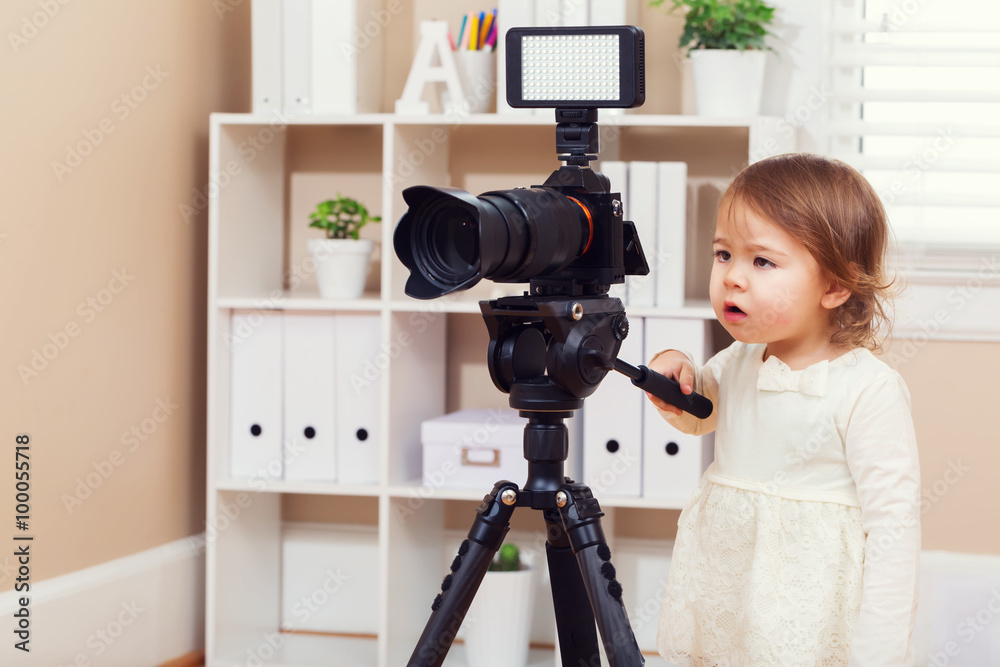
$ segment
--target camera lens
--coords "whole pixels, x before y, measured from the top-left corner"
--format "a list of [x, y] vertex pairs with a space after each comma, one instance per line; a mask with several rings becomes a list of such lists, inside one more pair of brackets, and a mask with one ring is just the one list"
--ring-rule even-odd
[[479, 233], [477, 221], [468, 211], [456, 206], [447, 206], [437, 213], [429, 224], [428, 239], [430, 243], [431, 254], [442, 273], [450, 273], [459, 279], [475, 270], [479, 256], [478, 237]]
[[477, 197], [459, 189], [416, 186], [404, 190], [403, 196], [409, 208], [400, 220], [394, 235], [394, 246], [398, 257], [411, 272], [404, 291], [410, 296], [426, 299], [469, 288], [483, 278], [501, 282], [524, 282], [562, 270], [582, 254], [592, 239], [594, 227], [589, 212], [580, 201], [544, 187], [489, 192]]

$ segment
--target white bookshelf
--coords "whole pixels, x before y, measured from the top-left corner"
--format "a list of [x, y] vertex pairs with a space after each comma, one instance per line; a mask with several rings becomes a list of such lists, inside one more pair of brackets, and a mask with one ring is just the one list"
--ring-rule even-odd
[[[400, 192], [409, 185], [452, 185], [474, 192], [537, 184], [557, 167], [554, 120], [536, 115], [473, 115], [459, 120], [438, 115], [418, 117], [381, 114], [291, 117], [255, 114], [212, 114], [210, 122], [210, 180], [226, 184], [212, 190], [209, 203], [207, 438], [207, 520], [216, 529], [207, 541], [206, 664], [244, 666], [255, 650], [263, 665], [309, 667], [329, 664], [390, 667], [404, 664], [423, 627], [442, 576], [442, 546], [447, 535], [446, 509], [456, 502], [471, 510], [489, 490], [428, 489], [421, 486], [419, 424], [446, 411], [449, 353], [445, 335], [450, 318], [475, 318], [480, 298], [490, 298], [491, 283], [485, 281], [471, 291], [428, 303], [410, 299], [402, 291], [407, 273], [392, 252], [393, 227], [405, 208]], [[225, 338], [233, 310], [377, 313], [385, 347], [406, 336], [412, 342], [383, 369], [380, 403], [379, 483], [366, 485], [233, 478], [230, 472], [230, 360]], [[356, 575], [372, 582], [372, 598], [344, 604], [377, 604], [378, 627], [365, 636], [280, 633], [282, 505], [292, 495], [377, 508], [378, 559]], [[780, 132], [780, 118], [708, 119], [689, 116], [624, 114], [601, 119], [603, 158], [621, 160], [682, 160], [689, 163], [689, 186], [727, 182], [747, 161], [793, 149], [790, 138]], [[308, 279], [291, 288], [285, 276], [303, 256], [307, 222], [295, 188], [322, 178], [368, 204], [385, 222], [373, 227], [381, 246], [379, 266], [363, 299], [355, 301], [323, 300]], [[705, 288], [691, 286], [684, 307], [629, 309], [629, 315], [714, 319]], [[680, 509], [686, 499], [599, 498], [609, 514], [604, 527], [613, 541], [616, 512]], [[530, 665], [553, 665], [552, 649], [532, 649]], [[416, 498], [421, 508], [402, 522], [393, 511]], [[445, 665], [464, 667], [464, 647], [456, 644]], [[697, 224], [712, 225], [707, 205], [703, 206]], [[485, 367], [487, 336], [483, 327], [482, 363]], [[650, 655], [647, 665], [666, 664]]]

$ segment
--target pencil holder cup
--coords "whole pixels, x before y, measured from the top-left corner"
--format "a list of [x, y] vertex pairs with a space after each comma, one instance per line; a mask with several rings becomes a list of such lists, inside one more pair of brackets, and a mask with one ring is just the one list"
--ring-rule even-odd
[[[466, 101], [469, 108], [469, 113], [486, 113], [494, 110], [493, 101], [496, 89], [496, 54], [489, 49], [477, 50], [470, 50], [460, 49], [453, 52], [456, 68]], [[445, 109], [449, 107], [448, 93], [446, 89], [442, 96], [442, 105]]]

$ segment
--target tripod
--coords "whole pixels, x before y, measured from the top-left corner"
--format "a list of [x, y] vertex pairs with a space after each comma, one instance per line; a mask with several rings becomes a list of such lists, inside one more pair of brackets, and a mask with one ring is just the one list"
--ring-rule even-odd
[[479, 303], [491, 337], [488, 365], [496, 387], [509, 394], [509, 404], [528, 420], [524, 428], [524, 455], [528, 462], [528, 477], [522, 488], [507, 480], [497, 482], [476, 511], [476, 518], [433, 603], [430, 617], [408, 663], [409, 667], [440, 667], [489, 566], [508, 531], [510, 518], [517, 506], [541, 510], [546, 527], [546, 550], [562, 664], [567, 667], [599, 664], [598, 632], [611, 667], [633, 667], [645, 664], [632, 631], [601, 524], [602, 510], [588, 487], [563, 476], [568, 452], [568, 432], [564, 421], [583, 405], [583, 399], [593, 393], [608, 371], [614, 369], [631, 377], [633, 383], [698, 415], [711, 411], [711, 403], [696, 394], [683, 395], [675, 383], [642, 367], [635, 368], [615, 359], [629, 328], [621, 301], [604, 293], [590, 296], [511, 297]]

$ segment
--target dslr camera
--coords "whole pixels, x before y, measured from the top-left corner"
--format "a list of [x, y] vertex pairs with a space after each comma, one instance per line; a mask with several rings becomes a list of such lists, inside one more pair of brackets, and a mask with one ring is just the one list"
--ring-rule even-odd
[[623, 283], [626, 275], [645, 275], [650, 272], [633, 223], [623, 219], [622, 196], [613, 190], [608, 178], [588, 167], [599, 151], [598, 108], [631, 108], [644, 103], [644, 35], [635, 25], [579, 28], [513, 28], [507, 32], [507, 101], [514, 108], [555, 107], [556, 148], [561, 165], [540, 185], [487, 192], [477, 197], [457, 188], [417, 186], [402, 191], [408, 209], [398, 223], [393, 240], [395, 252], [410, 273], [404, 290], [408, 296], [428, 300], [471, 287], [484, 278], [501, 283], [529, 283], [531, 297], [561, 297], [605, 295], [612, 284]]

